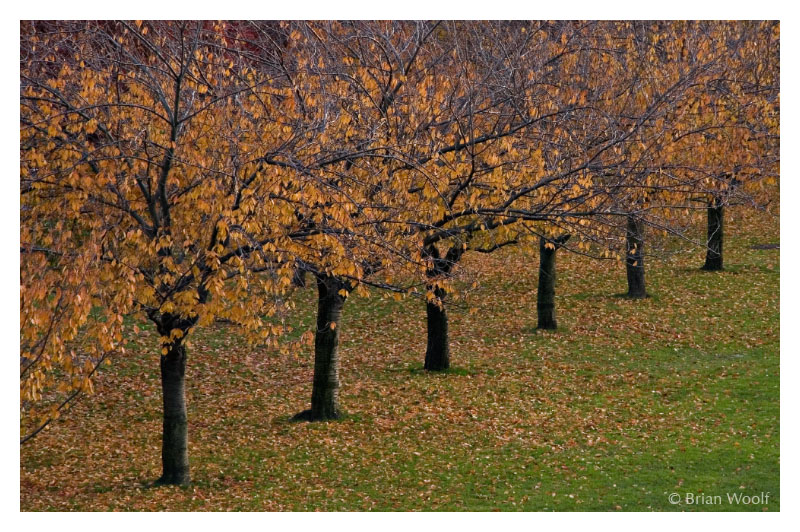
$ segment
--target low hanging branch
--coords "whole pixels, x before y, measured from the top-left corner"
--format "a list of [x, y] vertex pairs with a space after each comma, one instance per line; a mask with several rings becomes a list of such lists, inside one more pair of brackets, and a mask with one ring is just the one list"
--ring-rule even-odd
[[62, 401], [53, 409], [51, 414], [40, 424], [20, 439], [20, 445], [24, 444], [32, 439], [53, 422], [58, 419], [65, 410], [83, 393], [87, 390], [87, 384], [97, 371], [110, 356], [118, 353], [114, 352], [109, 352], [102, 355], [102, 357], [94, 364], [92, 368], [83, 380], [79, 387], [74, 390]]

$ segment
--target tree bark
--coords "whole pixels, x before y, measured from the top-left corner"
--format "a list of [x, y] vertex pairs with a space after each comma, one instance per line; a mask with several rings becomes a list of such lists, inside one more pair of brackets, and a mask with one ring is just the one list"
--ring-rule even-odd
[[441, 287], [435, 287], [432, 281], [449, 276], [455, 266], [465, 251], [465, 246], [457, 243], [450, 247], [443, 258], [435, 244], [425, 246], [424, 255], [431, 260], [430, 266], [426, 272], [429, 282], [427, 287], [428, 291], [433, 293], [434, 299], [427, 301], [426, 305], [427, 323], [427, 342], [424, 369], [430, 371], [443, 371], [450, 368], [450, 359], [448, 329], [448, 320], [444, 300], [447, 292]]
[[163, 403], [162, 464], [162, 476], [158, 479], [157, 484], [185, 485], [190, 482], [188, 454], [188, 425], [185, 394], [186, 349], [179, 338], [167, 347], [167, 354], [161, 356], [160, 365], [162, 385]]
[[628, 287], [627, 297], [636, 299], [647, 298], [645, 283], [644, 252], [643, 222], [637, 217], [630, 214], [627, 218], [626, 233], [626, 268]]
[[444, 304], [445, 290], [441, 288], [434, 288], [428, 285], [428, 290], [433, 292], [436, 299], [427, 302], [426, 306], [427, 320], [427, 345], [425, 358], [424, 369], [430, 371], [443, 371], [449, 369], [450, 365], [448, 334], [448, 324], [446, 310]]
[[558, 329], [555, 313], [556, 251], [571, 237], [567, 234], [553, 239], [540, 238], [540, 258], [537, 293], [537, 329], [550, 330]]
[[311, 408], [294, 416], [295, 420], [315, 421], [336, 419], [340, 417], [338, 400], [339, 382], [339, 365], [338, 348], [341, 313], [346, 297], [340, 290], [350, 291], [351, 287], [350, 283], [331, 276], [317, 276], [318, 298], [317, 328], [315, 336], [315, 358]]
[[723, 206], [719, 197], [715, 196], [709, 202], [707, 210], [707, 246], [705, 263], [701, 269], [711, 271], [719, 271], [723, 270]]

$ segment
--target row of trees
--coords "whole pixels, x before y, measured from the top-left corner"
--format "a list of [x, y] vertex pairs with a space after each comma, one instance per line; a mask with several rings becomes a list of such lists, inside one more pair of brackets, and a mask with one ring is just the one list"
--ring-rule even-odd
[[349, 293], [371, 287], [402, 293], [425, 292], [428, 329], [425, 368], [435, 372], [450, 367], [445, 297], [456, 289], [451, 279], [466, 252], [491, 252], [509, 245], [540, 247], [541, 255], [538, 301], [539, 327], [554, 328], [555, 253], [560, 248], [626, 263], [630, 297], [644, 297], [644, 228], [686, 237], [697, 215], [708, 212], [707, 270], [722, 268], [722, 209], [736, 201], [759, 205], [759, 189], [779, 175], [779, 28], [773, 22], [133, 22], [23, 22], [20, 42], [21, 342], [21, 404], [24, 442], [56, 418], [78, 393], [91, 389], [91, 376], [111, 354], [124, 354], [123, 340], [137, 333], [136, 320], [149, 319], [159, 332], [164, 410], [161, 483], [178, 484], [189, 482], [187, 411], [185, 400], [186, 339], [193, 329], [223, 318], [260, 348], [295, 348], [276, 341], [282, 331], [275, 318], [292, 311], [292, 288], [311, 274], [319, 290], [312, 403], [297, 419], [318, 420], [338, 417], [338, 325]]

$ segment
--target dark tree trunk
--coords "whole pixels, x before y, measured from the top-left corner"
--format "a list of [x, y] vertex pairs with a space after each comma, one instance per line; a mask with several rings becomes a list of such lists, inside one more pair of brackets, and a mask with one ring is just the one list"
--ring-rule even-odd
[[644, 255], [643, 222], [636, 216], [630, 215], [627, 218], [626, 235], [626, 268], [628, 287], [627, 297], [637, 299], [646, 298]]
[[185, 389], [186, 349], [179, 338], [168, 346], [166, 355], [162, 355], [160, 361], [163, 399], [162, 476], [158, 479], [157, 484], [183, 485], [188, 484], [190, 480], [188, 454], [188, 428]]
[[702, 269], [710, 271], [719, 271], [723, 270], [723, 207], [721, 200], [717, 197], [713, 197], [709, 202], [707, 210], [707, 247], [705, 263]]
[[556, 251], [569, 239], [570, 235], [563, 235], [554, 239], [540, 238], [540, 258], [537, 293], [537, 329], [553, 330], [557, 328], [557, 323], [555, 313]]
[[555, 314], [555, 283], [556, 279], [555, 260], [556, 248], [551, 249], [547, 246], [548, 242], [543, 236], [540, 240], [540, 258], [537, 297], [537, 315], [538, 319], [537, 326], [538, 329], [557, 329], [557, 324]]
[[427, 245], [424, 250], [424, 255], [431, 260], [431, 265], [427, 271], [427, 276], [430, 282], [427, 287], [429, 293], [433, 293], [434, 299], [428, 300], [426, 304], [427, 324], [427, 345], [425, 358], [424, 369], [430, 371], [443, 371], [450, 368], [450, 359], [448, 329], [448, 320], [444, 300], [447, 292], [442, 288], [434, 285], [433, 281], [448, 276], [465, 251], [465, 246], [455, 243], [442, 258], [436, 245]]
[[450, 367], [448, 333], [448, 326], [446, 310], [444, 304], [445, 290], [441, 288], [434, 288], [429, 285], [428, 290], [433, 292], [436, 299], [428, 301], [426, 305], [427, 319], [427, 346], [425, 358], [424, 369], [431, 371], [442, 371], [446, 370]]
[[295, 420], [314, 421], [336, 419], [340, 416], [338, 401], [339, 373], [338, 345], [341, 313], [346, 297], [339, 291], [344, 290], [348, 291], [352, 288], [349, 283], [335, 277], [327, 276], [317, 276], [318, 298], [317, 328], [315, 338], [315, 359], [311, 408], [294, 416]]

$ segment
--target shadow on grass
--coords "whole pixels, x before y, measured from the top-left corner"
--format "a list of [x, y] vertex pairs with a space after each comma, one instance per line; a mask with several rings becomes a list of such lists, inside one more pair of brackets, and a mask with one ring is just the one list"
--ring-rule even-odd
[[657, 294], [648, 293], [643, 297], [634, 297], [630, 296], [626, 293], [618, 293], [608, 296], [613, 299], [620, 300], [625, 300], [633, 302], [638, 301], [647, 301], [658, 302], [660, 299]]
[[413, 364], [405, 368], [395, 369], [392, 371], [405, 371], [413, 375], [428, 375], [432, 376], [447, 375], [454, 375], [461, 376], [476, 375], [477, 371], [469, 368], [465, 368], [457, 366], [452, 366], [446, 370], [436, 371], [432, 371], [426, 370], [422, 364]]
[[536, 325], [531, 325], [520, 328], [520, 333], [528, 335], [568, 335], [572, 332], [570, 327], [562, 325], [560, 325], [555, 329], [538, 329]]
[[[137, 487], [143, 490], [166, 489], [179, 489], [185, 491], [201, 484], [192, 480], [189, 483], [181, 485], [169, 484], [160, 483], [158, 478], [155, 479], [143, 480], [139, 480]], [[95, 485], [94, 490], [95, 493], [102, 493], [106, 491], [115, 491], [119, 486], [110, 487], [99, 485]], [[98, 491], [98, 490], [104, 490], [105, 491]]]
[[344, 422], [359, 423], [365, 421], [365, 417], [362, 413], [354, 412], [347, 412], [340, 410], [339, 414], [336, 418], [328, 419], [311, 419], [310, 414], [310, 410], [304, 410], [304, 411], [291, 415], [286, 414], [272, 418], [272, 424], [275, 425], [288, 427], [294, 425], [302, 424], [323, 425], [330, 423], [340, 423]]

